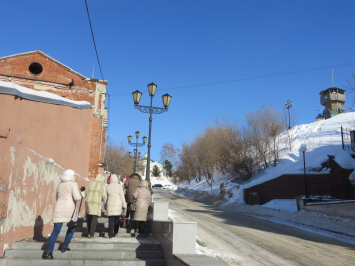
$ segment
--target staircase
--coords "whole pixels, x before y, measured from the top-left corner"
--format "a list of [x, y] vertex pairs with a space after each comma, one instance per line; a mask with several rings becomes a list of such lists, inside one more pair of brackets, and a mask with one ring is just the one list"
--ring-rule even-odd
[[20, 242], [13, 243], [13, 247], [5, 251], [4, 257], [0, 259], [0, 266], [31, 266], [52, 265], [109, 266], [166, 266], [162, 245], [158, 242], [151, 238], [149, 223], [145, 223], [144, 231], [142, 234], [134, 233], [134, 226], [130, 227], [128, 223], [126, 228], [120, 228], [118, 234], [113, 238], [108, 238], [108, 217], [101, 217], [99, 219], [95, 234], [95, 238], [88, 238], [87, 225], [83, 218], [79, 218], [77, 227], [69, 247], [71, 250], [61, 254], [61, 248], [66, 234], [67, 226], [63, 223], [63, 227], [58, 237], [53, 254], [54, 260], [42, 260], [42, 253], [47, 249], [49, 237], [44, 237], [33, 239], [27, 239]]

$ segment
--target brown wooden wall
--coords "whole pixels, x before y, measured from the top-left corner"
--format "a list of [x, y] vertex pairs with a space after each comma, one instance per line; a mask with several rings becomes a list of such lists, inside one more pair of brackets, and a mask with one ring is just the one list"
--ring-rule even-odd
[[[305, 186], [303, 174], [287, 174], [276, 178], [258, 185], [245, 189], [244, 190], [244, 200], [247, 204], [247, 198], [249, 193], [255, 192], [259, 194], [260, 204], [264, 204], [274, 199], [292, 199], [300, 195], [305, 195], [304, 190]], [[353, 170], [348, 170], [337, 168], [339, 169], [332, 170], [330, 174], [310, 174], [306, 175], [308, 183], [326, 184], [350, 184], [348, 177]]]

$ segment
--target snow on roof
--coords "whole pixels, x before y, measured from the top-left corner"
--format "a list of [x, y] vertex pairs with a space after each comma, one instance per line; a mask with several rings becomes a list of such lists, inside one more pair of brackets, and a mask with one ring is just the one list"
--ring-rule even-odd
[[0, 94], [6, 94], [15, 95], [25, 99], [53, 104], [70, 106], [76, 108], [83, 109], [92, 108], [91, 102], [83, 101], [76, 101], [64, 98], [58, 95], [49, 92], [33, 90], [16, 84], [11, 82], [0, 81]]
[[352, 157], [350, 153], [343, 151], [337, 154], [336, 155], [334, 161], [340, 166], [345, 169], [355, 169], [355, 161]]

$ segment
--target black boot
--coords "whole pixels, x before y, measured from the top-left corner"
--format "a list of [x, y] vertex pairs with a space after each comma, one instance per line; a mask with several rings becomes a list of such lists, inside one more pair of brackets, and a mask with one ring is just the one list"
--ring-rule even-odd
[[45, 251], [42, 256], [42, 259], [53, 259], [53, 253]]
[[61, 252], [63, 253], [67, 251], [70, 251], [70, 248], [62, 248]]

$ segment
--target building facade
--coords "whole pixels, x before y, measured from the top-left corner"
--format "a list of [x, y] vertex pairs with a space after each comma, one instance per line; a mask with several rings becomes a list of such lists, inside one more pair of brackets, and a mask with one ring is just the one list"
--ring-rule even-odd
[[8, 56], [0, 58], [0, 81], [12, 82], [21, 86], [38, 91], [46, 91], [74, 101], [88, 101], [92, 106], [90, 120], [90, 127], [89, 152], [83, 156], [88, 156], [88, 164], [85, 175], [90, 179], [96, 176], [99, 170], [99, 163], [103, 161], [105, 150], [105, 144], [107, 125], [107, 110], [105, 107], [107, 81], [87, 78], [42, 52], [40, 51], [35, 51]]
[[[141, 176], [145, 176], [146, 175], [147, 163], [147, 159], [148, 155], [146, 152], [144, 158], [137, 160], [137, 174], [138, 172]], [[157, 166], [161, 173], [161, 177], [166, 176], [166, 172], [162, 164], [153, 160], [150, 160], [150, 168], [151, 178], [152, 176], [152, 172], [154, 167]]]
[[[76, 181], [79, 187], [83, 186], [87, 187], [89, 180], [86, 176], [89, 165], [90, 139], [92, 110], [91, 103], [84, 101], [72, 101], [51, 93], [30, 89], [11, 82], [0, 81], [0, 212], [0, 258], [5, 249], [11, 246], [14, 241], [18, 241], [25, 238], [42, 237], [51, 233], [53, 226], [51, 222], [53, 210], [56, 199], [56, 190], [63, 172], [67, 169], [73, 169], [76, 173]], [[81, 215], [85, 215], [85, 204], [82, 205]]]

